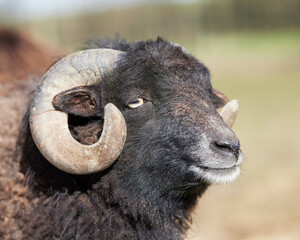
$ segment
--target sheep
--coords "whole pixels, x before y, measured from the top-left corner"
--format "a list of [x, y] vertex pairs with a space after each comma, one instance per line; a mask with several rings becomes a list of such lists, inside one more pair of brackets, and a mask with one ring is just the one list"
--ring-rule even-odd
[[[84, 51], [67, 56], [58, 62], [45, 74], [34, 95], [28, 110], [24, 116], [17, 143], [17, 149], [14, 161], [19, 167], [19, 173], [14, 172], [12, 181], [19, 190], [11, 194], [17, 199], [13, 209], [6, 210], [6, 217], [4, 227], [0, 227], [0, 235], [7, 239], [183, 239], [190, 223], [191, 213], [199, 198], [211, 184], [231, 182], [238, 177], [243, 157], [238, 139], [231, 129], [232, 119], [236, 113], [236, 102], [231, 102], [220, 92], [212, 89], [208, 69], [179, 45], [171, 43], [159, 37], [155, 40], [130, 43], [124, 40], [96, 40]], [[220, 115], [215, 109], [225, 105], [224, 112]], [[6, 228], [15, 229], [13, 234]]]

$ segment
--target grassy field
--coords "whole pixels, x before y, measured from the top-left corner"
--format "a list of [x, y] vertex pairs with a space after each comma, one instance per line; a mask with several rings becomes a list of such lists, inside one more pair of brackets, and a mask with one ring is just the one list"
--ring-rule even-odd
[[276, 240], [295, 240], [300, 238], [300, 195], [299, 186], [300, 176], [299, 172], [300, 168], [300, 58], [299, 31], [285, 31], [287, 32], [267, 33], [213, 35], [199, 36], [195, 45], [190, 45], [189, 49], [210, 68], [214, 87], [224, 92], [231, 98], [239, 98], [240, 110], [234, 129], [240, 139], [245, 157], [242, 174], [237, 182], [226, 186], [212, 186], [200, 201], [196, 209], [192, 229], [190, 233], [190, 239], [194, 240], [198, 239], [213, 240], [223, 239], [238, 240], [242, 239], [253, 240], [269, 239]]

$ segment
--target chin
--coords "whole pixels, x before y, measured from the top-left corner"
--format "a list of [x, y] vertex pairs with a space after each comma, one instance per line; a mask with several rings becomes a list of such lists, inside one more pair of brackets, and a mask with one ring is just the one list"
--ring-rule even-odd
[[243, 157], [241, 153], [238, 159], [237, 163], [230, 167], [224, 167], [220, 166], [212, 167], [201, 166], [193, 165], [189, 167], [189, 171], [193, 173], [197, 179], [198, 179], [207, 183], [212, 184], [226, 184], [232, 182], [234, 182], [239, 176], [241, 172], [240, 167], [239, 165], [243, 162]]
[[193, 172], [197, 178], [198, 178], [205, 182], [212, 184], [224, 184], [232, 182], [236, 180], [240, 174], [240, 168], [239, 166], [235, 166], [230, 168], [208, 168], [193, 166], [191, 166], [189, 170]]

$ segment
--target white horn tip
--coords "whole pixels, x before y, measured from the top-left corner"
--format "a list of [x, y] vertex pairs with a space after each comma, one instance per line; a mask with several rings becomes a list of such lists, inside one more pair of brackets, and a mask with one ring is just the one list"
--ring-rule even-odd
[[238, 100], [234, 99], [230, 101], [223, 107], [223, 108], [220, 113], [221, 116], [226, 124], [231, 128], [233, 125], [237, 115], [239, 108], [239, 104]]

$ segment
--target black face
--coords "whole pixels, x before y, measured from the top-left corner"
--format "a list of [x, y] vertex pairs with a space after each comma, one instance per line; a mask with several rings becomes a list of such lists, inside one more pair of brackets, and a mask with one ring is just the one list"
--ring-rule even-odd
[[73, 126], [73, 136], [85, 143], [90, 129], [96, 129], [98, 133], [94, 140], [100, 135], [101, 122], [104, 106], [108, 103], [114, 103], [123, 114], [127, 125], [127, 139], [121, 156], [110, 171], [119, 171], [120, 180], [132, 188], [138, 193], [149, 196], [159, 196], [178, 197], [190, 194], [199, 195], [209, 183], [222, 183], [234, 180], [240, 174], [238, 165], [242, 160], [239, 148], [239, 142], [234, 133], [225, 125], [215, 108], [224, 105], [225, 101], [217, 96], [211, 86], [208, 69], [180, 48], [160, 39], [155, 42], [142, 42], [127, 52], [118, 63], [115, 71], [105, 76], [102, 82], [97, 86], [81, 87], [59, 94], [54, 101], [54, 106], [58, 109], [90, 120], [80, 126], [83, 130]]

